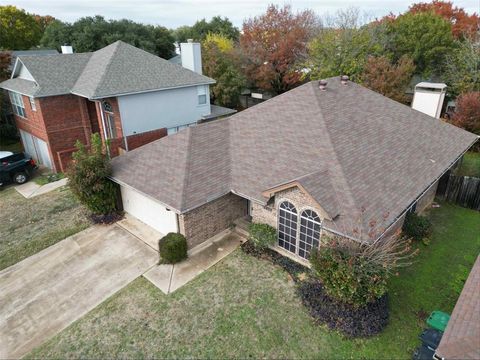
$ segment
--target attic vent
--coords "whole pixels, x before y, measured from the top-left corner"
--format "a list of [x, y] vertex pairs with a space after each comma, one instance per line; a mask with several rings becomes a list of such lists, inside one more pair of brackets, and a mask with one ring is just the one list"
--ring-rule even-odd
[[328, 83], [327, 81], [322, 79], [322, 80], [319, 81], [319, 88], [321, 91], [325, 91]]
[[341, 78], [341, 82], [343, 85], [347, 85], [347, 84], [349, 80], [349, 76], [345, 75], [342, 75]]

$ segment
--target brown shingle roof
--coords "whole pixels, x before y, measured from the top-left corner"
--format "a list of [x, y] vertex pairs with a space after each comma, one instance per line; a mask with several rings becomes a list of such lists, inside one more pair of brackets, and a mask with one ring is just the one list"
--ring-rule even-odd
[[442, 358], [447, 359], [480, 359], [480, 256], [478, 256], [461, 293], [458, 299], [450, 319], [437, 349], [436, 354]]
[[[385, 223], [390, 223], [462, 154], [477, 139], [475, 135], [421, 113], [352, 82], [342, 86], [338, 78], [330, 78], [326, 91], [319, 91], [318, 82], [313, 81], [232, 116], [227, 119], [194, 127], [135, 150], [113, 161], [114, 177], [152, 196], [181, 212], [202, 204], [214, 197], [231, 191], [261, 203], [268, 201], [261, 193], [279, 184], [302, 179], [311, 196], [331, 215], [340, 214], [334, 221], [326, 226], [352, 235], [354, 224], [361, 220], [366, 224], [372, 219], [381, 220], [387, 214]], [[185, 164], [163, 159], [167, 146], [169, 152], [189, 153]], [[152, 167], [153, 177], [140, 176], [136, 167], [139, 163]], [[177, 184], [165, 184], [166, 176]], [[317, 172], [317, 178], [305, 177]], [[165, 199], [182, 199], [174, 203]]]

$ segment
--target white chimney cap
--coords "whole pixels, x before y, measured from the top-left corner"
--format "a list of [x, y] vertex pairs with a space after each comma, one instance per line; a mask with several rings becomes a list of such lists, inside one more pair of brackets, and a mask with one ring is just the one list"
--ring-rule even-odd
[[73, 50], [72, 46], [66, 45], [62, 45], [61, 48], [62, 54], [73, 54]]

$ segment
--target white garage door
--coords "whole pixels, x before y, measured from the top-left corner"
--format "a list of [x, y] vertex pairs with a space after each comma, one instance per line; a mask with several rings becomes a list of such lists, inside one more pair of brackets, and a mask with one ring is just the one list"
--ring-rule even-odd
[[176, 215], [173, 211], [169, 211], [163, 206], [157, 202], [141, 194], [133, 189], [121, 186], [121, 193], [124, 211], [135, 217], [163, 234], [166, 234], [170, 232], [178, 232]]
[[51, 169], [52, 169], [52, 163], [51, 161], [47, 143], [40, 139], [27, 132], [20, 130], [20, 134], [22, 139], [23, 144], [25, 148], [25, 152], [33, 158], [39, 165], [43, 165]]

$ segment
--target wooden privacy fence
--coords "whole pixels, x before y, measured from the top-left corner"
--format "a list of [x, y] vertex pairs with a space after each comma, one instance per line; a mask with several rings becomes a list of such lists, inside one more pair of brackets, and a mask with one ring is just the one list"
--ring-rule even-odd
[[450, 173], [441, 178], [438, 187], [437, 196], [445, 200], [459, 205], [463, 207], [469, 208], [480, 211], [480, 178], [464, 176], [457, 176], [450, 172]]

